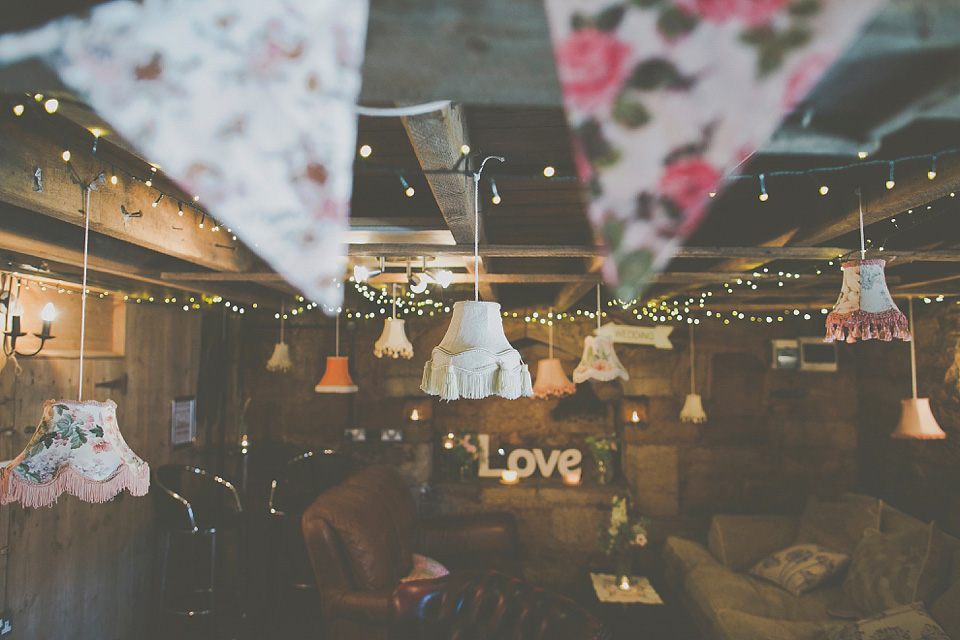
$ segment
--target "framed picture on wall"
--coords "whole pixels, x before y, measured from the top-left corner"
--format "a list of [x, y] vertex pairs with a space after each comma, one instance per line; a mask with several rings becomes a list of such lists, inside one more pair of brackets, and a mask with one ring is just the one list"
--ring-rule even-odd
[[171, 446], [176, 447], [191, 445], [196, 441], [196, 398], [192, 396], [176, 397], [172, 400], [171, 421]]

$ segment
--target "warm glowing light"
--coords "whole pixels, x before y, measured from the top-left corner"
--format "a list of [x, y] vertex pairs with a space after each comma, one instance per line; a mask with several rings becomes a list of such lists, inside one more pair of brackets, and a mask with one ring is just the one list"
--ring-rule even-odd
[[631, 418], [631, 422], [635, 423], [639, 423], [640, 422], [640, 418], [638, 414], [638, 411], [634, 410], [632, 413]]
[[36, 102], [41, 102], [43, 99], [43, 94], [38, 93], [33, 96]]
[[503, 484], [517, 484], [519, 481], [519, 474], [517, 470], [510, 470], [508, 469], [501, 472], [500, 482]]
[[891, 179], [891, 180], [886, 181], [885, 186], [888, 190], [893, 189], [895, 186], [895, 181]]
[[420, 416], [418, 411], [415, 407], [411, 412], [410, 419], [412, 421], [418, 421], [420, 420]]
[[712, 191], [708, 194], [710, 198], [715, 198], [717, 194], [717, 192], [716, 191]]
[[829, 187], [826, 185], [822, 185], [819, 189], [820, 196], [821, 195], [827, 195], [829, 191]]
[[406, 196], [409, 197], [413, 197], [415, 194], [415, 190], [412, 186], [408, 186], [405, 191]]
[[52, 322], [55, 318], [56, 314], [56, 310], [52, 302], [48, 302], [43, 308], [41, 312], [41, 319], [46, 322]]
[[195, 202], [198, 202], [200, 200], [200, 196], [199, 195], [195, 195], [193, 198], [194, 203]]
[[372, 152], [372, 149], [370, 145], [364, 144], [359, 148], [359, 153], [361, 157], [366, 158], [370, 156]]
[[467, 144], [462, 144], [460, 148], [460, 152], [464, 155], [469, 154], [471, 150], [470, 146]]
[[149, 180], [145, 181], [145, 185], [149, 187], [152, 187], [152, 180], [147, 179]]
[[581, 469], [579, 468], [563, 474], [563, 484], [571, 486], [578, 486], [581, 482]]
[[449, 440], [448, 440], [444, 442], [444, 448], [447, 449], [452, 449], [454, 446], [453, 442]]
[[769, 197], [767, 193], [761, 193], [758, 197], [761, 202], [765, 202], [767, 201]]
[[63, 161], [68, 162], [70, 161], [71, 157], [71, 153], [69, 150], [65, 150], [61, 155]]
[[493, 196], [491, 200], [494, 205], [499, 205], [502, 200], [498, 193], [497, 195]]
[[932, 170], [928, 171], [927, 176], [929, 180], [933, 180], [937, 177], [937, 172], [935, 170]]
[[13, 111], [16, 116], [21, 116], [24, 112], [25, 108], [23, 104], [18, 104], [13, 107]]
[[868, 152], [863, 150], [860, 150], [857, 155], [860, 159], [864, 159], [868, 156]]
[[355, 282], [363, 282], [370, 277], [370, 270], [366, 267], [362, 265], [355, 265], [353, 269], [353, 274]]
[[59, 101], [56, 99], [48, 99], [44, 104], [44, 109], [48, 112], [46, 113], [52, 114], [56, 112], [59, 106]]
[[436, 277], [435, 277], [437, 284], [443, 288], [447, 288], [452, 282], [453, 277], [453, 273], [448, 270], [441, 270], [436, 273]]
[[101, 137], [103, 132], [98, 128], [94, 128], [90, 130], [91, 134], [96, 138], [97, 138]]
[[544, 176], [549, 178], [554, 176], [555, 174], [555, 168], [552, 166], [546, 166], [543, 170], [543, 174]]
[[619, 588], [624, 591], [630, 591], [631, 587], [628, 576], [622, 576], [619, 584]]
[[116, 185], [118, 181], [118, 179], [116, 175], [112, 175], [110, 180], [111, 184]]

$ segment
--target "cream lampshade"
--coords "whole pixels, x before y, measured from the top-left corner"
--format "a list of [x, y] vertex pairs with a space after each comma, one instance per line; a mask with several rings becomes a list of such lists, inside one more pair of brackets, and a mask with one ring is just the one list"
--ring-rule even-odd
[[414, 355], [413, 346], [407, 337], [405, 331], [405, 320], [396, 318], [396, 285], [393, 284], [393, 306], [392, 317], [386, 319], [381, 336], [376, 342], [374, 348], [374, 355], [380, 359], [385, 355], [395, 358], [411, 359]]
[[103, 403], [95, 401], [49, 400], [44, 403], [41, 421], [24, 450], [4, 468], [0, 470], [0, 503], [18, 502], [27, 507], [45, 506], [56, 500], [61, 493], [66, 492], [88, 502], [104, 503], [126, 488], [133, 496], [143, 496], [148, 492], [150, 477], [149, 466], [131, 450], [122, 437], [116, 419], [116, 405], [111, 399]]
[[689, 324], [690, 344], [690, 393], [686, 396], [684, 404], [680, 414], [680, 418], [682, 422], [693, 423], [701, 423], [706, 422], [707, 417], [702, 406], [702, 401], [700, 396], [696, 394], [695, 385], [695, 359], [694, 340], [693, 323]]
[[533, 391], [528, 366], [524, 364], [518, 351], [512, 348], [504, 333], [499, 303], [471, 301], [459, 301], [454, 304], [450, 325], [440, 344], [432, 350], [432, 358], [425, 363], [421, 389], [431, 395], [437, 395], [444, 400], [463, 398], [476, 399], [497, 395], [510, 399], [532, 395]]
[[[619, 377], [625, 380], [629, 380], [629, 374], [617, 357], [613, 342], [609, 337], [599, 336], [587, 336], [584, 341], [584, 348], [581, 360], [573, 372], [572, 378], [575, 383], [580, 383], [590, 380], [605, 382], [611, 381]], [[598, 284], [596, 290], [597, 314], [597, 329], [599, 332], [601, 320], [600, 293], [600, 285]]]
[[561, 361], [553, 356], [553, 336], [554, 330], [552, 318], [548, 324], [549, 346], [548, 359], [541, 359], [538, 363], [536, 380], [533, 386], [534, 398], [543, 399], [561, 397], [573, 394], [576, 390], [575, 384], [568, 379], [562, 367]]
[[843, 279], [840, 296], [832, 311], [827, 317], [825, 343], [841, 339], [851, 344], [857, 340], [879, 339], [887, 342], [894, 338], [909, 341], [911, 337], [904, 314], [898, 309], [889, 292], [885, 280], [884, 270], [885, 260], [852, 260], [843, 263]]
[[[915, 341], [911, 340], [911, 350], [912, 398], [901, 400], [901, 417], [897, 427], [891, 435], [892, 438], [905, 439], [945, 439], [946, 435], [937, 422], [931, 410], [928, 398], [917, 398], [916, 353]], [[908, 301], [910, 333], [915, 335], [913, 323], [913, 301], [911, 296]]]
[[267, 370], [272, 371], [289, 371], [292, 367], [292, 362], [290, 358], [288, 345], [284, 342], [284, 330], [285, 312], [283, 302], [281, 302], [280, 319], [280, 342], [275, 345], [274, 350], [266, 366]]

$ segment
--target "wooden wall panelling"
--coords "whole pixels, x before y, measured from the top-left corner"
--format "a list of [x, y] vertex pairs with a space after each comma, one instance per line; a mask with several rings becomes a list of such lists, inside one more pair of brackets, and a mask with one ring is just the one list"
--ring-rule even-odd
[[[13, 614], [14, 630], [10, 640], [41, 638], [137, 638], [146, 636], [153, 595], [155, 544], [152, 503], [148, 497], [134, 498], [125, 493], [105, 505], [88, 504], [66, 494], [51, 508], [26, 509], [18, 505], [0, 506], [0, 528], [9, 517], [9, 564], [7, 605]], [[118, 403], [118, 421], [127, 444], [153, 467], [172, 461], [188, 461], [190, 450], [172, 451], [169, 445], [169, 401], [174, 396], [195, 394], [200, 350], [200, 315], [158, 306], [129, 306], [127, 316], [127, 357], [89, 360], [84, 365], [84, 398], [102, 401], [112, 397]], [[53, 397], [75, 397], [79, 364], [76, 359], [36, 358], [22, 361], [23, 374], [14, 380], [9, 363], [0, 373], [0, 417], [16, 429], [4, 451], [19, 452], [29, 438], [22, 427], [38, 422], [43, 401]], [[130, 376], [127, 394], [95, 388], [95, 383], [117, 378], [125, 372]]]

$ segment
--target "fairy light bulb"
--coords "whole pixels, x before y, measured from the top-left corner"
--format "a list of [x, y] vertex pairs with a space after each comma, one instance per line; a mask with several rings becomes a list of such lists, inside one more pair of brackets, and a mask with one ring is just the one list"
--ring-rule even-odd
[[555, 168], [552, 166], [546, 166], [543, 170], [543, 175], [548, 178], [554, 177], [555, 173]]
[[145, 181], [145, 185], [149, 187], [152, 187], [152, 180], [149, 179]]
[[369, 157], [372, 153], [372, 149], [370, 145], [364, 144], [359, 148], [359, 153], [361, 157], [365, 158]]
[[71, 158], [71, 152], [68, 150], [64, 150], [61, 155], [62, 158], [64, 162], [69, 162]]
[[886, 189], [890, 190], [894, 188], [896, 183], [894, 177], [894, 164], [892, 161], [890, 164], [890, 171], [888, 179], [885, 184]]
[[24, 113], [25, 109], [24, 105], [22, 104], [18, 104], [13, 107], [13, 111], [16, 116], [20, 116]]
[[868, 156], [868, 152], [864, 150], [862, 150], [857, 153], [859, 159], [864, 159]]
[[715, 198], [717, 194], [717, 192], [715, 191], [710, 191], [707, 195], [711, 198]]
[[765, 187], [765, 177], [764, 173], [759, 175], [760, 189], [761, 193], [759, 194], [758, 199], [762, 202], [766, 202], [769, 198], [768, 194]]
[[494, 205], [499, 205], [502, 201], [499, 193], [494, 179], [491, 179], [492, 198], [491, 200]]
[[469, 145], [464, 143], [460, 146], [460, 150], [461, 154], [466, 155], [470, 153], [471, 149]]
[[408, 197], [413, 197], [415, 194], [415, 190], [412, 186], [408, 186], [405, 190], [405, 195]]
[[44, 104], [45, 111], [49, 114], [53, 114], [58, 110], [59, 106], [59, 100], [52, 98], [47, 100]]
[[182, 218], [183, 214], [182, 203], [178, 203], [178, 216], [181, 216]]
[[820, 195], [824, 196], [828, 194], [829, 192], [829, 188], [827, 185], [824, 185], [820, 186], [819, 191]]
[[933, 180], [937, 177], [936, 166], [936, 156], [932, 157], [931, 169], [927, 172], [927, 176], [929, 180]]
[[110, 180], [111, 184], [116, 185], [118, 182], [118, 178], [115, 174], [111, 176]]

